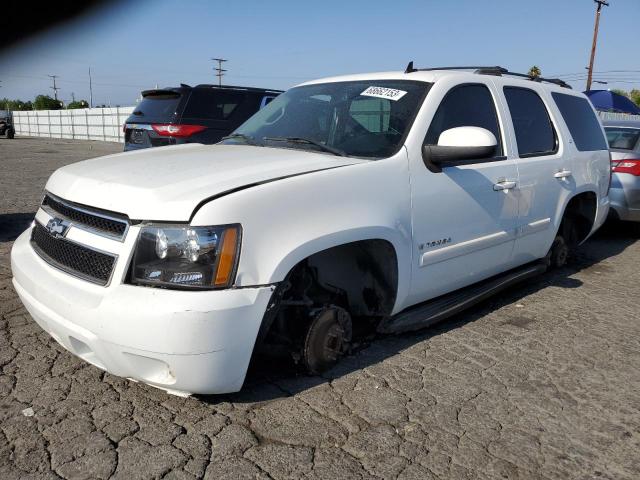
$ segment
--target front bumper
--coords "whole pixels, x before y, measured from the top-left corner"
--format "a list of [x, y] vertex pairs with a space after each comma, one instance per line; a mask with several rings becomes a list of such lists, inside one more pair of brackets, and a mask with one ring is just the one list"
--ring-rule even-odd
[[113, 374], [134, 379], [171, 391], [190, 393], [225, 393], [238, 391], [242, 386], [259, 328], [274, 286], [210, 291], [178, 291], [127, 285], [116, 282], [107, 287], [101, 287], [71, 276], [50, 266], [35, 253], [29, 242], [31, 228], [15, 240], [11, 255], [14, 288], [36, 322], [66, 349], [88, 362]]
[[624, 221], [629, 221], [640, 222], [640, 177], [625, 173], [614, 173], [612, 176], [612, 182], [609, 194], [612, 210], [614, 210], [617, 218]]

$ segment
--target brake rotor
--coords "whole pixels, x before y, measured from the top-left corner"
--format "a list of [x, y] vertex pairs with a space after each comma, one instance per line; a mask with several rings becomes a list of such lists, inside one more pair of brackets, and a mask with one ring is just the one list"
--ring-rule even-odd
[[331, 306], [319, 310], [315, 315], [308, 328], [305, 338], [302, 356], [302, 360], [308, 372], [312, 374], [319, 374], [335, 365], [348, 350], [352, 336], [352, 327], [350, 315], [343, 308]]

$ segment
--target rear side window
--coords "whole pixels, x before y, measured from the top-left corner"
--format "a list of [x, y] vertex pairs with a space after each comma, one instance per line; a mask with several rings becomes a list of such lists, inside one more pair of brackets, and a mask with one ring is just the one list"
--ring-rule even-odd
[[519, 155], [521, 157], [537, 156], [553, 153], [556, 149], [556, 135], [547, 110], [542, 100], [537, 93], [529, 89], [517, 87], [505, 87], [504, 92], [514, 126]]
[[263, 108], [273, 101], [276, 97], [277, 96], [264, 96], [261, 101], [260, 108]]
[[552, 96], [560, 111], [575, 143], [576, 147], [579, 151], [588, 151], [607, 150], [608, 146], [601, 130], [600, 124], [588, 100], [584, 98], [553, 92]]
[[200, 89], [193, 89], [183, 113], [184, 118], [194, 118], [216, 120], [224, 120], [228, 118], [244, 100], [245, 94], [241, 92]]
[[640, 129], [617, 127], [605, 127], [606, 136], [609, 144], [609, 147], [613, 149], [626, 150], [633, 150], [639, 145], [640, 135]]
[[426, 136], [425, 143], [429, 145], [436, 145], [441, 133], [449, 129], [464, 126], [474, 126], [484, 128], [492, 132], [498, 141], [496, 156], [502, 155], [501, 138], [497, 114], [492, 96], [488, 88], [481, 84], [470, 84], [455, 87], [446, 94], [435, 114]]

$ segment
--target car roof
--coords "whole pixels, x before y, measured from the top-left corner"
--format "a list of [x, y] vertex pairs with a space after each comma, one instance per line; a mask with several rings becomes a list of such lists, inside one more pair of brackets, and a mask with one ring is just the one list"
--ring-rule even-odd
[[581, 92], [574, 91], [569, 88], [552, 83], [533, 81], [527, 78], [522, 78], [511, 76], [507, 74], [503, 76], [464, 70], [451, 70], [445, 69], [439, 70], [419, 70], [408, 73], [404, 71], [392, 71], [368, 73], [345, 75], [323, 78], [302, 83], [296, 86], [314, 85], [313, 84], [355, 81], [398, 80], [411, 80], [429, 83], [434, 83], [441, 79], [454, 77], [458, 78], [461, 82], [467, 82], [472, 83], [477, 80], [479, 76], [484, 78], [489, 77], [493, 79], [499, 78], [510, 85], [525, 87], [530, 88], [536, 86], [548, 90], [565, 94], [586, 98]]
[[261, 92], [276, 93], [283, 93], [283, 90], [269, 89], [257, 87], [251, 87], [239, 86], [225, 85], [219, 86], [221, 85], [205, 84], [199, 84], [192, 88], [228, 90], [236, 90], [263, 93]]
[[636, 128], [640, 129], [640, 120], [625, 120], [622, 119], [618, 120], [607, 120], [603, 121], [603, 126], [611, 126], [631, 128]]
[[226, 85], [200, 84], [193, 87], [182, 83], [179, 87], [168, 87], [143, 90], [141, 93], [143, 97], [156, 93], [169, 92], [181, 93], [197, 89], [225, 90], [242, 91], [256, 93], [260, 93], [279, 94], [284, 92], [281, 90], [267, 89], [263, 88], [238, 86]]

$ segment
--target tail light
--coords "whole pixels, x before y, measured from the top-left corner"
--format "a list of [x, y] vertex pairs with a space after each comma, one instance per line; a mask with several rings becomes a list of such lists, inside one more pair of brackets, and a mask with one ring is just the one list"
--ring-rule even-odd
[[188, 137], [205, 130], [206, 128], [205, 126], [197, 125], [193, 125], [183, 124], [179, 125], [171, 124], [152, 124], [151, 126], [155, 132], [162, 136], [169, 137], [177, 137], [181, 138]]
[[612, 168], [612, 172], [619, 173], [627, 173], [636, 176], [640, 176], [640, 159], [624, 159], [620, 160], [614, 160], [611, 162]]

